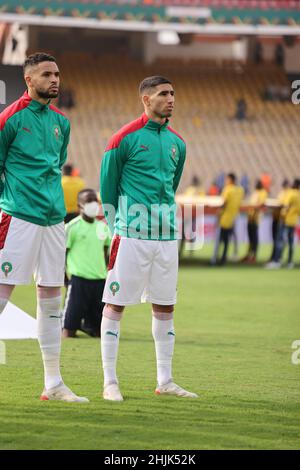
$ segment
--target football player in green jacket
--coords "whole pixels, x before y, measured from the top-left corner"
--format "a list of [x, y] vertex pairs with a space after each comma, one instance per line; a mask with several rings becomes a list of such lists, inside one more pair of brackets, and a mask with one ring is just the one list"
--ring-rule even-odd
[[173, 319], [174, 306], [176, 302], [176, 290], [178, 267], [178, 258], [175, 195], [183, 169], [186, 151], [185, 141], [168, 125], [174, 106], [174, 90], [170, 80], [160, 76], [153, 76], [145, 79], [141, 82], [139, 90], [144, 109], [143, 116], [126, 125], [113, 135], [107, 146], [101, 167], [101, 197], [107, 220], [114, 237], [112, 242], [108, 276], [106, 282], [103, 299], [106, 304], [103, 311], [101, 331], [101, 345], [104, 376], [104, 400], [122, 401], [123, 397], [119, 389], [116, 367], [120, 328], [120, 320], [125, 306], [140, 303], [142, 299], [152, 304], [152, 332], [155, 344], [157, 363], [157, 386], [155, 393], [159, 395], [166, 394], [194, 398], [198, 396], [175, 384], [172, 377], [172, 361], [175, 338]]
[[24, 78], [28, 89], [22, 97], [5, 109], [0, 115], [0, 170], [1, 176], [0, 199], [0, 314], [4, 309], [15, 285], [30, 284], [33, 273], [37, 287], [37, 322], [38, 338], [43, 358], [45, 378], [44, 389], [41, 400], [58, 400], [74, 402], [88, 402], [86, 398], [76, 396], [63, 382], [60, 372], [61, 322], [61, 288], [64, 284], [65, 242], [64, 219], [65, 213], [64, 200], [61, 182], [61, 169], [66, 160], [70, 129], [69, 121], [57, 108], [50, 104], [52, 98], [57, 98], [59, 90], [59, 70], [54, 57], [44, 53], [36, 53], [26, 59], [24, 65]]

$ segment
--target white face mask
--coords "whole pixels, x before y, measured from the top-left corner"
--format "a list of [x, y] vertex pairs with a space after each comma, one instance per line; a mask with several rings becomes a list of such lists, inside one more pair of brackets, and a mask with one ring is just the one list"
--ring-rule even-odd
[[83, 205], [83, 212], [87, 217], [94, 218], [99, 214], [99, 205], [97, 201], [93, 201]]

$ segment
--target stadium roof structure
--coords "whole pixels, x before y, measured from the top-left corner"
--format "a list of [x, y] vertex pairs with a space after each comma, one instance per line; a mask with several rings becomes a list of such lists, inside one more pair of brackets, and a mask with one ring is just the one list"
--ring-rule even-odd
[[230, 34], [234, 33], [239, 34], [300, 35], [300, 0], [80, 0], [2, 0], [0, 7], [0, 22], [16, 22], [28, 24], [78, 27], [135, 31], [148, 31], [173, 30], [181, 33]]

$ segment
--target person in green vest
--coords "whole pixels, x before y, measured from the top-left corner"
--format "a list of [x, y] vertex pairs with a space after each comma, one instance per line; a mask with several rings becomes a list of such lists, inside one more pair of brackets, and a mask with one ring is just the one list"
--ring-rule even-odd
[[96, 192], [92, 189], [84, 189], [78, 193], [78, 207], [81, 214], [66, 225], [66, 270], [70, 280], [67, 291], [64, 309], [64, 322], [63, 337], [76, 337], [76, 331], [79, 329], [94, 337], [100, 337], [100, 329], [103, 307], [102, 298], [107, 272], [108, 251], [111, 239], [108, 227], [104, 222], [96, 219], [100, 208]]

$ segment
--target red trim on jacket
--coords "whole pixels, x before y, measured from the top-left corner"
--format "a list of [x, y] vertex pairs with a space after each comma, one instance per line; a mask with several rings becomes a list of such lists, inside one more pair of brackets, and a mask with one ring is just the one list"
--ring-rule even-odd
[[116, 259], [120, 243], [121, 239], [121, 236], [117, 235], [115, 235], [113, 239], [111, 249], [108, 267], [108, 271], [113, 269]]
[[173, 129], [169, 126], [166, 128], [177, 136], [184, 142], [185, 142], [185, 141], [181, 135], [179, 134]]
[[0, 224], [0, 249], [1, 251], [4, 247], [11, 220], [12, 216], [9, 215], [3, 212], [2, 211], [2, 216]]
[[142, 113], [144, 114], [137, 119], [125, 125], [116, 133], [112, 136], [105, 150], [105, 152], [106, 152], [113, 149], [118, 148], [118, 147], [123, 139], [124, 138], [129, 134], [134, 132], [144, 127], [148, 121], [149, 120], [145, 113]]
[[30, 103], [31, 99], [26, 91], [19, 99], [4, 109], [0, 115], [0, 131], [2, 131], [8, 119], [18, 112], [22, 110], [27, 107]]
[[66, 117], [66, 115], [60, 110], [56, 107], [54, 105], [50, 104], [49, 107], [49, 109], [57, 113], [62, 115], [62, 116]]

